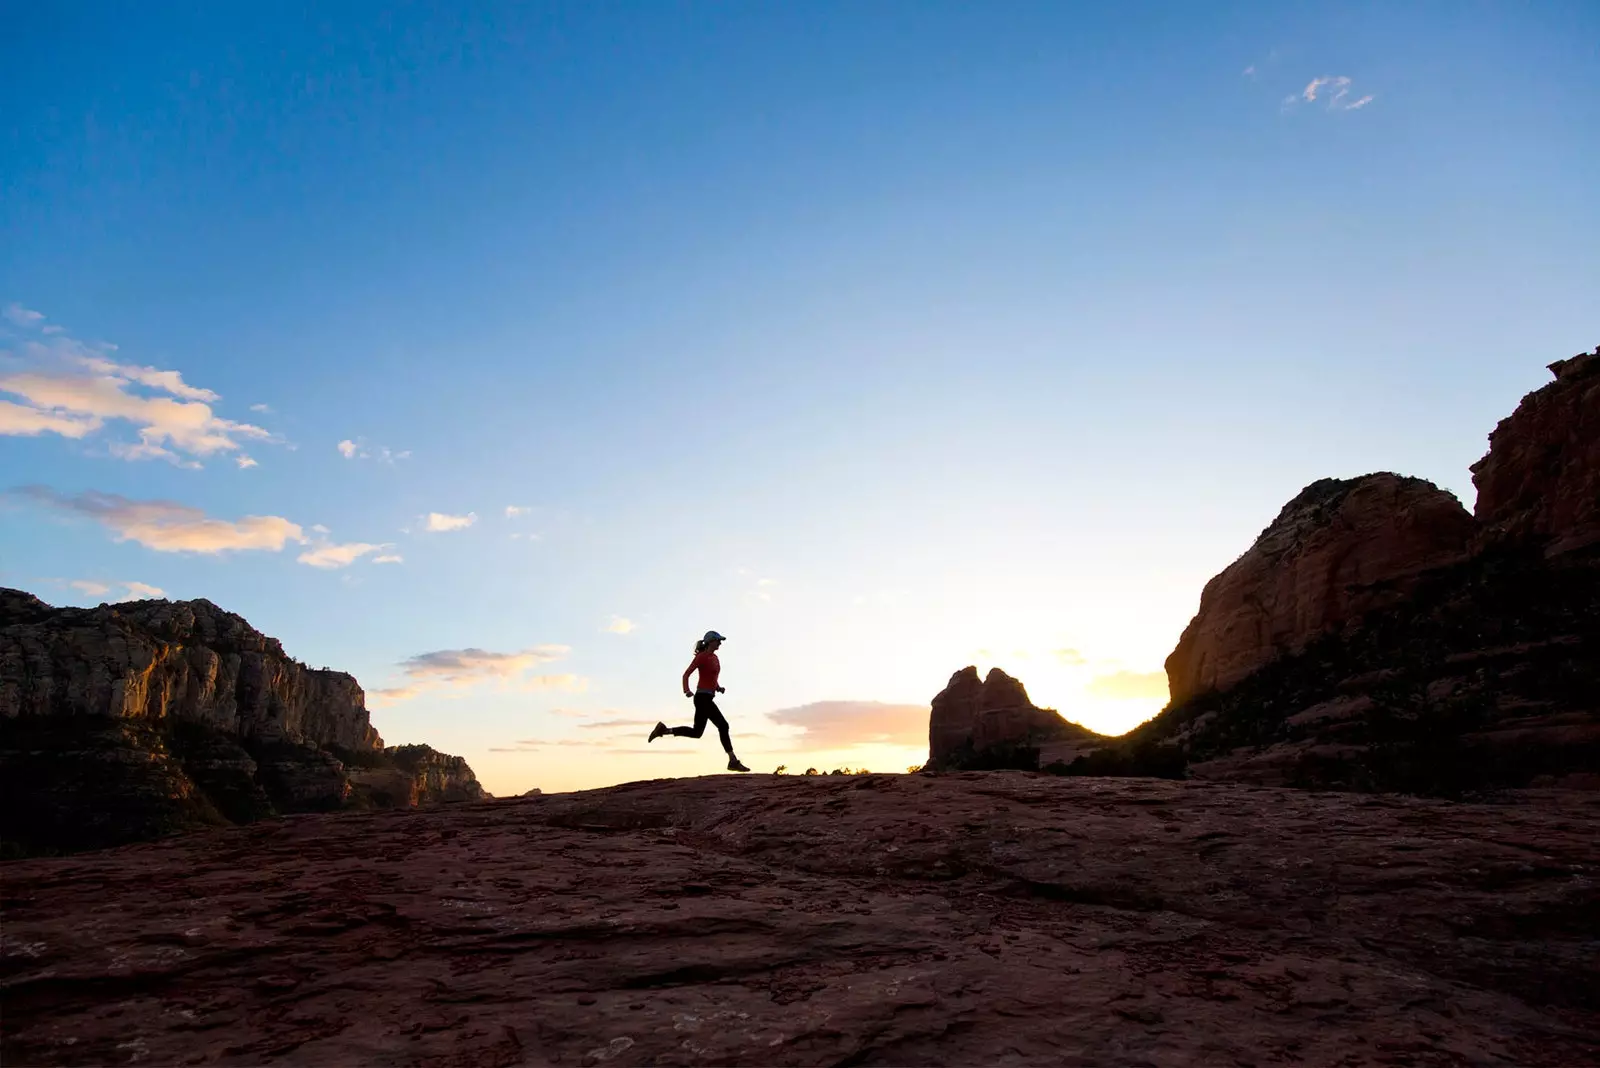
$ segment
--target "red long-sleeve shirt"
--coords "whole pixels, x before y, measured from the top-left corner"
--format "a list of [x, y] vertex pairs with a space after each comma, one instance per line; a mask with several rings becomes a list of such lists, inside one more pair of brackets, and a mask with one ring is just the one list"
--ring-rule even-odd
[[689, 690], [689, 676], [698, 671], [697, 690], [716, 692], [720, 670], [720, 664], [717, 654], [708, 650], [697, 652], [683, 676], [683, 688]]

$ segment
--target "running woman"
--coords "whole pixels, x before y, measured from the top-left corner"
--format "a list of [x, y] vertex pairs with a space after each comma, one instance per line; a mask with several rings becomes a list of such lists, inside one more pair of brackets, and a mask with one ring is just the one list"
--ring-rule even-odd
[[[715, 703], [715, 695], [726, 691], [718, 683], [721, 664], [716, 654], [726, 637], [713, 630], [708, 632], [695, 644], [695, 656], [681, 678], [684, 695], [693, 699], [695, 712], [694, 726], [667, 727], [659, 721], [648, 737], [649, 743], [666, 734], [682, 737], [701, 738], [708, 721], [717, 727], [722, 746], [729, 757], [728, 770], [738, 772], [750, 771], [735, 757], [727, 722]], [[696, 688], [691, 692], [689, 678], [697, 672], [698, 676]]]

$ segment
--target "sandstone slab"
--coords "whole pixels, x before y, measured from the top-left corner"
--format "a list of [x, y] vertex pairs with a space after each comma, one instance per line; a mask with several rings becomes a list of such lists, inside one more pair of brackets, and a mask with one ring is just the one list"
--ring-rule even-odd
[[931, 776], [700, 778], [425, 810], [301, 816], [95, 853], [5, 864], [0, 1036], [5, 1064], [850, 1065], [1577, 1065], [1600, 1060], [1600, 797], [1558, 792], [1494, 806], [1188, 782], [1074, 779], [1005, 772]]

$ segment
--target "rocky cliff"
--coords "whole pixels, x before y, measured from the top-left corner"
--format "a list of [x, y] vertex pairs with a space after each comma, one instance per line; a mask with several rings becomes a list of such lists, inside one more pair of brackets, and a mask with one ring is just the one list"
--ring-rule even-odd
[[1199, 610], [1167, 662], [1172, 701], [1165, 712], [1112, 747], [1122, 752], [1162, 750], [1188, 763], [1190, 775], [1296, 785], [1384, 789], [1451, 794], [1540, 782], [1600, 785], [1600, 355], [1599, 351], [1551, 365], [1557, 380], [1529, 396], [1491, 435], [1489, 453], [1472, 468], [1479, 493], [1475, 517], [1429, 483], [1388, 474], [1314, 483], [1289, 503], [1246, 554], [1206, 585]]
[[946, 688], [933, 698], [930, 717], [929, 769], [1008, 767], [1037, 765], [1043, 748], [1059, 759], [1066, 749], [1078, 744], [1090, 749], [1106, 740], [1050, 710], [1034, 706], [1021, 682], [995, 667], [981, 681], [976, 668], [970, 665], [953, 674]]
[[1490, 451], [1471, 469], [1478, 496], [1476, 511], [1485, 542], [1537, 546], [1551, 556], [1595, 545], [1600, 539], [1600, 349], [1549, 365], [1556, 381], [1524, 397], [1515, 412], [1497, 426], [1490, 437]]
[[208, 824], [251, 821], [274, 813], [325, 810], [352, 805], [407, 805], [483, 795], [465, 762], [414, 745], [387, 749], [369, 723], [363, 691], [349, 674], [309, 668], [286, 655], [279, 643], [208, 601], [144, 601], [86, 609], [56, 609], [21, 591], [0, 589], [0, 799], [5, 847], [11, 852], [96, 847]]
[[1478, 527], [1456, 497], [1421, 479], [1379, 473], [1348, 480], [1326, 479], [1313, 483], [1290, 501], [1245, 554], [1205, 585], [1198, 612], [1166, 662], [1171, 698], [1177, 704], [1207, 692], [1228, 688], [1274, 660], [1302, 651], [1312, 640], [1374, 610], [1404, 602], [1424, 572], [1464, 559]]

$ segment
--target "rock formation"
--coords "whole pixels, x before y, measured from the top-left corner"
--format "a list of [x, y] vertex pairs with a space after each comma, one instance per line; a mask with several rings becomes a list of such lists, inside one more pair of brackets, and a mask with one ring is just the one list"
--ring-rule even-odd
[[1099, 743], [1101, 737], [1065, 719], [1053, 710], [1038, 708], [1031, 702], [1022, 683], [995, 667], [980, 681], [976, 667], [969, 666], [953, 674], [946, 688], [933, 698], [930, 717], [930, 749], [928, 767], [935, 769], [959, 767], [1013, 767], [1019, 750], [1025, 750], [1024, 763], [1036, 766], [1044, 743]]
[[1478, 496], [1475, 513], [1489, 542], [1539, 545], [1551, 556], [1600, 543], [1600, 349], [1549, 365], [1557, 380], [1523, 398], [1515, 412], [1497, 426], [1491, 435], [1489, 452], [1471, 469]]
[[323, 810], [352, 805], [405, 805], [483, 796], [471, 770], [459, 759], [414, 746], [386, 748], [370, 724], [361, 688], [349, 674], [309, 668], [284, 654], [280, 644], [207, 601], [143, 601], [85, 609], [56, 609], [21, 591], [0, 589], [0, 788], [6, 848], [14, 852], [101, 846], [213, 823], [245, 822], [275, 813]]
[[1311, 641], [1371, 611], [1403, 602], [1422, 573], [1465, 558], [1477, 526], [1456, 497], [1423, 480], [1380, 473], [1349, 480], [1327, 479], [1313, 483], [1288, 503], [1245, 554], [1205, 585], [1198, 612], [1166, 663], [1172, 702], [1181, 703], [1212, 690], [1225, 690], [1270, 662], [1302, 651]]
[[1542, 782], [1600, 786], [1600, 354], [1600, 350], [1552, 365], [1556, 381], [1529, 395], [1493, 432], [1488, 454], [1472, 468], [1479, 493], [1475, 519], [1433, 485], [1392, 475], [1314, 483], [1292, 501], [1245, 555], [1207, 584], [1198, 612], [1167, 662], [1172, 701], [1165, 711], [1111, 748], [1177, 751], [1194, 776], [1289, 784], [1452, 794]]
[[1, 1061], [9, 1065], [821, 1065], [1592, 1065], [1600, 1062], [1600, 797], [1568, 791], [1496, 806], [1190, 782], [1055, 779], [1012, 772], [934, 776], [716, 776], [395, 813], [307, 816], [76, 857], [19, 860], [4, 865]]

